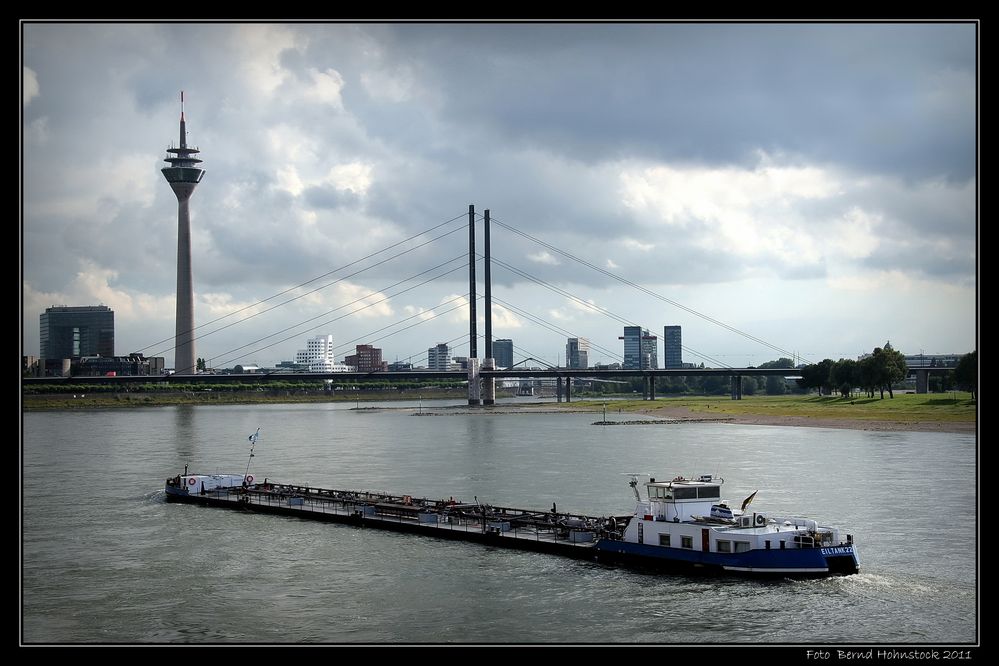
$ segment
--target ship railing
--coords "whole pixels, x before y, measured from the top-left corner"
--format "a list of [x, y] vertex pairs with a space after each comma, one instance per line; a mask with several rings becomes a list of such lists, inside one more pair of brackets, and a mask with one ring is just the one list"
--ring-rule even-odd
[[[615, 536], [594, 522], [602, 519], [591, 519], [578, 525], [567, 525], [556, 519], [567, 514], [512, 514], [492, 511], [485, 514], [445, 508], [437, 513], [440, 519], [436, 522], [426, 523], [428, 529], [443, 529], [485, 533], [493, 531], [503, 534], [500, 530], [490, 529], [489, 522], [509, 522], [511, 528], [505, 533], [517, 539], [532, 538], [537, 541], [550, 540], [556, 543], [570, 540], [571, 529], [589, 530], [600, 536]], [[344, 496], [336, 497], [311, 489], [294, 486], [279, 486], [275, 484], [269, 489], [219, 488], [205, 493], [222, 500], [268, 506], [278, 506], [304, 512], [336, 515], [346, 517], [356, 515], [361, 506], [375, 506], [376, 495], [372, 493], [350, 493], [350, 497]], [[392, 511], [384, 507], [377, 507], [375, 516], [377, 520], [419, 525], [418, 510], [406, 506], [406, 511]], [[303, 503], [289, 506], [289, 499], [300, 498]]]
[[795, 535], [793, 538], [793, 542], [798, 545], [799, 548], [812, 548], [816, 547], [816, 543], [814, 538], [810, 536], [804, 535]]

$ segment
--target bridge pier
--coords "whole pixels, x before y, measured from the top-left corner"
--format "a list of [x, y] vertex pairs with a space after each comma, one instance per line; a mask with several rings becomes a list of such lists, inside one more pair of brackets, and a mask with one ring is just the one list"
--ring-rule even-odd
[[567, 403], [571, 402], [571, 387], [572, 377], [565, 377], [565, 402]]
[[481, 389], [480, 386], [480, 375], [479, 360], [476, 358], [469, 358], [467, 367], [468, 369], [468, 405], [472, 406], [476, 406], [480, 404]]
[[[491, 377], [486, 377], [481, 380], [482, 386], [482, 405], [495, 405], [495, 378]], [[481, 369], [486, 370], [495, 370], [495, 360], [492, 358], [485, 358], [482, 362]]]
[[649, 400], [656, 401], [655, 390], [655, 383], [656, 381], [655, 376], [649, 376]]
[[915, 373], [916, 375], [916, 394], [925, 394], [929, 392], [928, 387], [929, 371], [924, 369], [917, 369]]
[[562, 381], [561, 377], [555, 377], [555, 383], [556, 403], [562, 403]]
[[742, 400], [742, 375], [733, 375], [731, 379], [731, 396], [732, 400]]

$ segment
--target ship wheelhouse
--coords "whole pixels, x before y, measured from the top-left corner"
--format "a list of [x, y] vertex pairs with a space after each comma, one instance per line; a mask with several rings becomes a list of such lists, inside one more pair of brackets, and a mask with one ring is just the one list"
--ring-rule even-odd
[[657, 482], [653, 477], [646, 485], [648, 500], [646, 514], [653, 520], [672, 522], [683, 522], [691, 520], [698, 515], [709, 515], [713, 505], [721, 501], [720, 485], [725, 481], [721, 479], [714, 480], [711, 476], [706, 475], [696, 479], [686, 479], [681, 476], [666, 482]]

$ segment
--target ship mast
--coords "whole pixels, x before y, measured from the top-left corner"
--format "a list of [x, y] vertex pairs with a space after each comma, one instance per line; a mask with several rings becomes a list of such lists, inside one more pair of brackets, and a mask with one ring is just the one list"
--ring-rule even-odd
[[248, 461], [244, 475], [244, 483], [248, 476], [249, 467], [253, 457], [254, 457], [254, 449], [256, 441], [259, 436], [259, 432], [260, 428], [258, 427], [255, 433], [248, 438], [251, 443], [251, 446], [249, 454]]

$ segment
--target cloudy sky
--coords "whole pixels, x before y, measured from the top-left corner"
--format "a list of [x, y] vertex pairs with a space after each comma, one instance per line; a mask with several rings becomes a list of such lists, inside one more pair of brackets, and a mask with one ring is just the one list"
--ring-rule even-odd
[[[173, 356], [177, 204], [161, 173], [165, 151], [178, 137], [179, 90], [185, 90], [188, 140], [201, 149], [207, 174], [191, 201], [198, 354], [216, 366], [289, 360], [312, 334], [333, 334], [340, 357], [365, 341], [384, 348], [386, 360], [424, 357], [429, 346], [466, 335], [455, 354], [467, 355], [467, 271], [451, 272], [467, 249], [468, 204], [508, 226], [493, 227], [494, 338], [512, 338], [519, 352], [553, 363], [564, 354], [566, 333], [592, 339], [591, 361], [620, 361], [622, 321], [643, 325], [661, 337], [664, 324], [683, 325], [684, 361], [754, 366], [791, 350], [810, 360], [856, 356], [887, 340], [906, 353], [963, 353], [976, 347], [976, 29], [972, 24], [457, 24], [23, 24], [23, 159], [22, 276], [24, 354], [38, 354], [38, 316], [47, 306], [105, 304], [116, 311], [116, 351]], [[646, 287], [638, 291], [610, 274]]]

